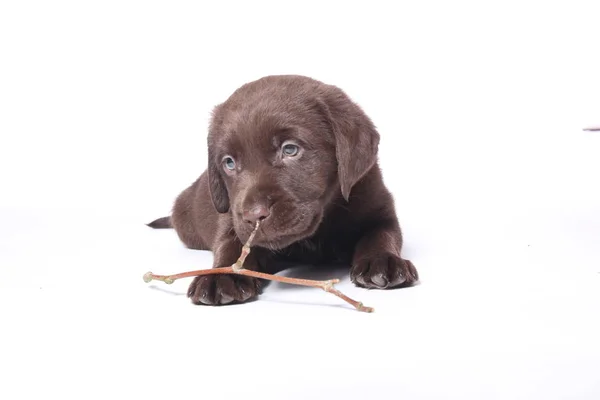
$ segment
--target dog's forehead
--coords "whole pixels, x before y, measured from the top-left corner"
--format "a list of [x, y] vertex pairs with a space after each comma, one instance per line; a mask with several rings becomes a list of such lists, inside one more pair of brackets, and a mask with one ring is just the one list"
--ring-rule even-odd
[[250, 104], [240, 109], [229, 110], [224, 116], [221, 132], [223, 144], [240, 148], [260, 148], [273, 146], [279, 138], [284, 137], [292, 132], [302, 132], [306, 134], [311, 132], [311, 126], [317, 122], [317, 116], [305, 109], [291, 105], [281, 104], [274, 106], [269, 101], [265, 104]]

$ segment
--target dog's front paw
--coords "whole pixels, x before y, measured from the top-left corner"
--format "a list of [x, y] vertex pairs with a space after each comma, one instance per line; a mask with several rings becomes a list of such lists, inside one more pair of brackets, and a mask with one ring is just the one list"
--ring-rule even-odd
[[351, 269], [350, 274], [351, 279], [354, 284], [360, 287], [380, 289], [385, 289], [404, 286], [410, 286], [419, 280], [417, 271], [411, 261], [403, 259], [391, 254], [383, 254], [375, 258], [366, 258], [355, 261]]
[[250, 277], [238, 275], [225, 275], [218, 274], [216, 275], [197, 276], [190, 285], [187, 294], [193, 304], [212, 305], [220, 305], [245, 302], [255, 298], [261, 293], [261, 284], [258, 279]]

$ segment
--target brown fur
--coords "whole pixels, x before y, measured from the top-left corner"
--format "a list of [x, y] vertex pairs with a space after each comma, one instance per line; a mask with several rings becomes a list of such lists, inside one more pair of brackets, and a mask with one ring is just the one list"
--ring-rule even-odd
[[[246, 268], [268, 272], [285, 263], [349, 264], [351, 280], [358, 286], [369, 288], [387, 288], [409, 286], [418, 280], [418, 274], [411, 262], [401, 257], [402, 236], [391, 195], [384, 185], [377, 161], [379, 134], [369, 117], [339, 88], [303, 76], [268, 76], [242, 86], [214, 110], [208, 133], [208, 169], [177, 197], [170, 218], [164, 217], [148, 225], [156, 227], [173, 227], [188, 248], [213, 251], [215, 267], [229, 266], [237, 260], [243, 243], [247, 240], [257, 218], [264, 218], [255, 239], [255, 246], [245, 264]], [[212, 275], [194, 278], [187, 294], [195, 304], [225, 304], [245, 301], [256, 297], [261, 291], [261, 283], [256, 279], [240, 276]], [[298, 155], [288, 156], [281, 150], [284, 143], [300, 146]], [[229, 170], [223, 160], [227, 155], [235, 160], [234, 171]]]

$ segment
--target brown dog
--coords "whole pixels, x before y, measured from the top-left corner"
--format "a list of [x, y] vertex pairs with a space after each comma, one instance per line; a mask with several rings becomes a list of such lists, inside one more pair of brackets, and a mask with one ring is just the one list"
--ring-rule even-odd
[[[174, 228], [185, 245], [191, 249], [210, 250], [214, 253], [214, 267], [230, 266], [236, 261], [257, 220], [261, 220], [252, 251], [245, 262], [245, 268], [267, 272], [277, 270], [284, 263], [342, 263], [350, 266], [350, 278], [357, 286], [382, 289], [412, 285], [419, 278], [412, 262], [401, 258], [402, 236], [391, 195], [384, 185], [377, 161], [379, 135], [372, 122], [358, 106], [339, 88], [301, 76], [268, 76], [242, 86], [214, 110], [208, 132], [208, 169], [177, 197], [170, 217], [159, 218], [148, 225], [154, 228]], [[246, 301], [260, 295], [262, 284], [258, 279], [234, 275], [212, 275], [195, 278], [187, 292], [194, 304], [215, 305]]]

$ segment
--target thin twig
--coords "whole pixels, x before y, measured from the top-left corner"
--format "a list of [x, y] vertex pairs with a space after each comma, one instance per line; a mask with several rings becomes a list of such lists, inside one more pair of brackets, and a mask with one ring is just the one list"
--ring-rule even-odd
[[324, 281], [293, 278], [286, 277], [254, 271], [243, 268], [243, 263], [250, 252], [251, 244], [260, 224], [258, 221], [256, 226], [245, 245], [243, 246], [241, 254], [237, 261], [229, 267], [216, 268], [192, 271], [171, 275], [158, 275], [148, 272], [142, 278], [147, 284], [153, 280], [158, 280], [170, 285], [176, 280], [189, 277], [217, 274], [235, 274], [296, 285], [320, 288], [327, 292], [331, 293], [350, 304], [359, 311], [371, 313], [375, 310], [373, 308], [364, 306], [362, 303], [352, 299], [333, 287], [335, 283], [339, 283], [339, 279], [324, 280]]
[[594, 126], [590, 127], [584, 128], [584, 131], [600, 131], [600, 126]]

